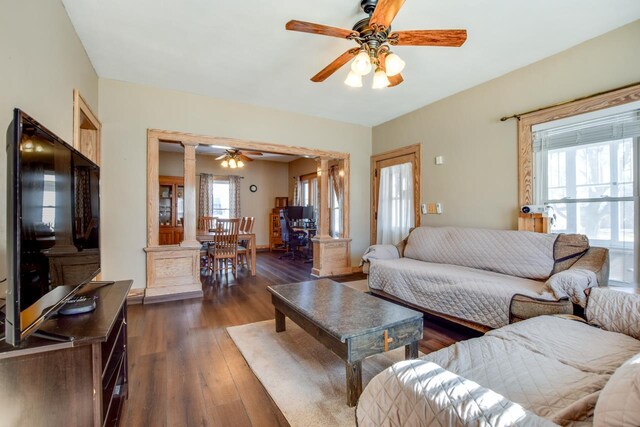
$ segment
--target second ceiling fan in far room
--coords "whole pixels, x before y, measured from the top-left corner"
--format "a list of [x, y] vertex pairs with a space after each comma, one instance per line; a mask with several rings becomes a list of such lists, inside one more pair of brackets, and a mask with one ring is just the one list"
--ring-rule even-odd
[[401, 74], [405, 64], [400, 57], [391, 51], [391, 46], [430, 46], [459, 47], [466, 41], [467, 33], [465, 29], [447, 30], [425, 30], [391, 31], [391, 23], [406, 0], [360, 0], [361, 7], [369, 16], [357, 22], [351, 30], [295, 20], [289, 21], [286, 25], [287, 30], [303, 32], [347, 39], [355, 41], [359, 46], [348, 50], [310, 79], [314, 82], [322, 82], [355, 57], [345, 84], [354, 87], [362, 87], [362, 76], [375, 69], [372, 88], [378, 89], [386, 87], [399, 85], [404, 80]]

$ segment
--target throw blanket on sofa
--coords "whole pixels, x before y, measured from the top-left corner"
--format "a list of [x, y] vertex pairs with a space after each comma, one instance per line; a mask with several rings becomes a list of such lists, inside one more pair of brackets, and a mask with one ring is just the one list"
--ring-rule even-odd
[[498, 230], [452, 227], [430, 227], [426, 226], [417, 228], [410, 234], [404, 252], [405, 257], [432, 263], [450, 264], [484, 270], [530, 279], [545, 280], [550, 276], [554, 266], [554, 243], [559, 235], [507, 230]]
[[544, 286], [544, 282], [527, 279], [461, 266], [420, 261], [408, 258], [389, 260], [376, 260], [372, 262], [369, 271], [369, 288], [381, 290], [403, 300], [431, 311], [464, 319], [496, 329], [509, 323], [509, 308], [512, 297], [516, 294], [521, 294], [535, 298], [556, 299], [549, 293], [541, 295]]
[[[515, 404], [537, 415], [560, 425], [590, 425], [594, 408], [600, 392], [614, 371], [625, 361], [640, 351], [640, 341], [622, 334], [604, 331], [582, 323], [549, 316], [541, 316], [488, 332], [484, 337], [463, 341], [414, 361], [401, 362], [384, 371], [373, 379], [365, 389], [358, 404], [357, 417], [360, 426], [404, 425], [413, 420], [413, 425], [446, 425], [439, 422], [441, 415], [429, 410], [441, 402], [431, 400], [440, 396], [429, 390], [431, 366], [435, 364], [444, 369], [438, 377], [452, 377], [441, 385], [447, 388], [446, 397], [458, 397], [447, 403], [446, 410], [459, 415], [448, 425], [464, 425], [457, 420], [473, 415], [473, 420], [480, 419], [475, 425], [496, 425], [487, 421], [504, 414], [503, 407], [514, 411], [523, 421], [513, 417], [516, 422], [507, 425], [531, 425], [534, 420], [509, 405]], [[463, 383], [466, 379], [487, 391], [484, 395], [488, 398], [491, 391], [495, 404], [486, 408], [466, 398], [470, 386]], [[476, 393], [472, 398], [481, 403]]]

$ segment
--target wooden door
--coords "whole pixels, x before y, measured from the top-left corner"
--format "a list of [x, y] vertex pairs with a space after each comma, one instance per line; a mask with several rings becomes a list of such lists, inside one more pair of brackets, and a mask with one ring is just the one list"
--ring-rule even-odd
[[414, 212], [413, 221], [414, 227], [420, 226], [421, 220], [420, 210], [421, 180], [421, 145], [417, 144], [377, 155], [371, 156], [371, 219], [370, 238], [371, 244], [376, 244], [378, 231], [378, 210], [380, 190], [380, 181], [382, 169], [389, 167], [407, 163], [411, 164], [413, 175], [413, 208]]

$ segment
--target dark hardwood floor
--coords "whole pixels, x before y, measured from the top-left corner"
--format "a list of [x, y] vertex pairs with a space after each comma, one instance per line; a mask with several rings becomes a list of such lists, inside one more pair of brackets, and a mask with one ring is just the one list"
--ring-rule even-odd
[[[253, 278], [246, 269], [240, 271], [236, 280], [230, 273], [215, 285], [210, 276], [202, 276], [204, 298], [150, 305], [134, 305], [129, 307], [129, 397], [123, 412], [122, 426], [288, 426], [287, 421], [248, 366], [226, 331], [226, 327], [275, 318], [269, 295], [267, 285], [310, 280], [311, 265], [301, 261], [277, 260], [278, 253], [258, 253], [257, 275]], [[427, 353], [443, 348], [457, 341], [480, 335], [473, 331], [446, 323], [426, 319], [424, 339], [420, 342], [420, 351]], [[364, 279], [363, 273], [336, 278], [340, 282]]]

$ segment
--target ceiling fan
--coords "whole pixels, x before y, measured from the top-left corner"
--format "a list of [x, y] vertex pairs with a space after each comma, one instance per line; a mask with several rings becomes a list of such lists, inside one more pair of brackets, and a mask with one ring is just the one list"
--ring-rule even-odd
[[322, 82], [355, 57], [345, 84], [354, 87], [362, 87], [362, 76], [366, 75], [373, 69], [375, 70], [372, 88], [378, 89], [398, 85], [404, 81], [401, 73], [405, 65], [404, 61], [391, 51], [391, 46], [430, 46], [459, 47], [466, 41], [467, 35], [466, 30], [415, 30], [391, 32], [391, 23], [406, 0], [360, 0], [361, 7], [369, 16], [357, 22], [351, 30], [295, 20], [290, 21], [285, 25], [287, 30], [303, 32], [347, 39], [355, 41], [359, 46], [348, 50], [310, 79], [314, 82]]
[[242, 168], [246, 162], [251, 162], [254, 160], [246, 155], [261, 156], [264, 154], [263, 153], [250, 151], [243, 152], [239, 150], [235, 149], [227, 149], [224, 154], [216, 158], [215, 160], [222, 160], [221, 166], [226, 168], [228, 167], [233, 169], [236, 168]]

